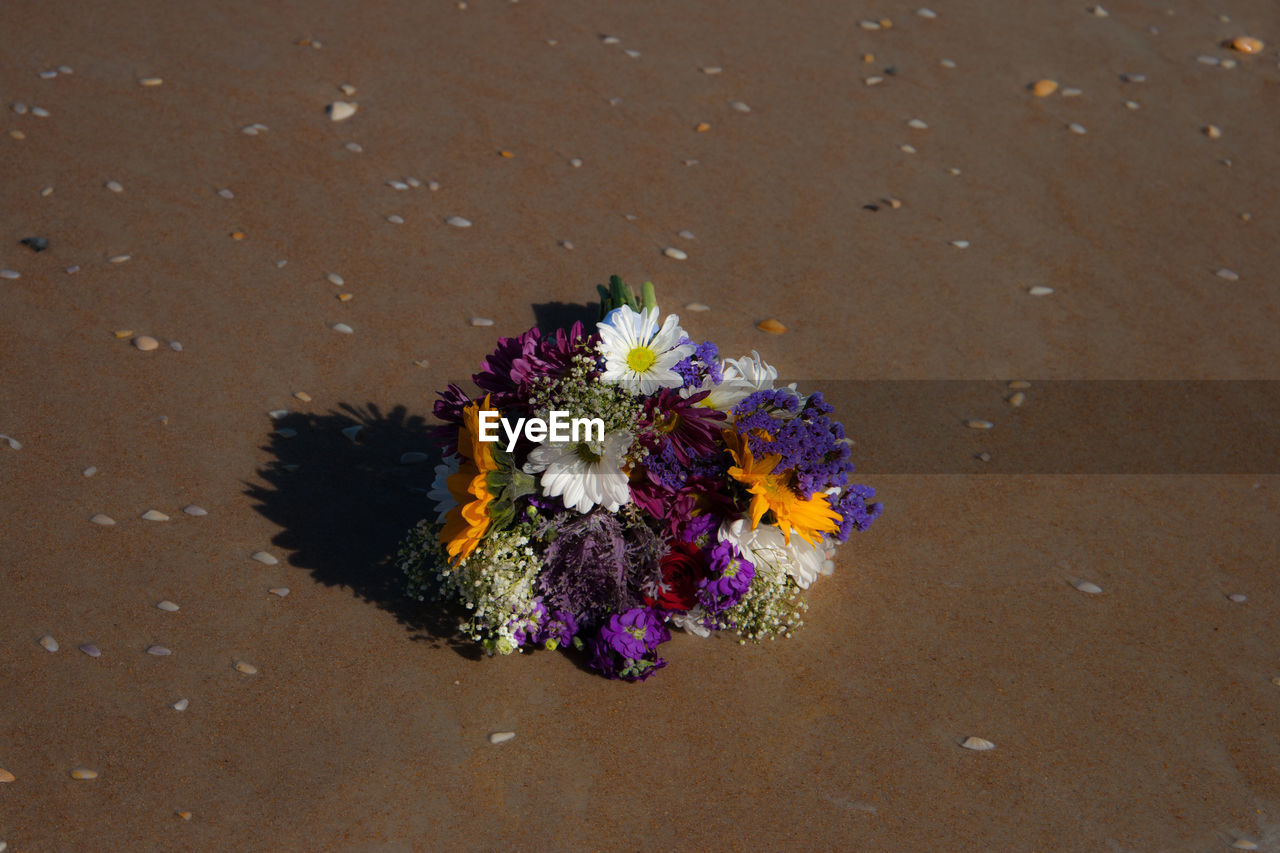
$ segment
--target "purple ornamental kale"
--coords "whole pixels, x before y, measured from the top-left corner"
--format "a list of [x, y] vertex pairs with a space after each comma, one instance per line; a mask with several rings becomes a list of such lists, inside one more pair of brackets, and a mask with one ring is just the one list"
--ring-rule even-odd
[[738, 604], [747, 591], [755, 574], [755, 566], [744, 558], [733, 543], [726, 540], [715, 546], [710, 552], [708, 577], [699, 582], [698, 598], [704, 609], [711, 614], [717, 614]]
[[670, 633], [662, 620], [650, 607], [634, 607], [620, 614], [613, 614], [590, 643], [591, 666], [610, 678], [621, 678], [627, 680], [644, 680], [667, 663], [656, 655], [657, 646], [670, 639]]
[[624, 523], [624, 517], [597, 510], [587, 514], [562, 513], [547, 521], [539, 535], [547, 544], [543, 554], [544, 567], [539, 578], [544, 600], [554, 609], [570, 612], [580, 623], [596, 624], [606, 616], [634, 606], [640, 601], [639, 591], [659, 570], [659, 562], [666, 549], [665, 539], [642, 523]]

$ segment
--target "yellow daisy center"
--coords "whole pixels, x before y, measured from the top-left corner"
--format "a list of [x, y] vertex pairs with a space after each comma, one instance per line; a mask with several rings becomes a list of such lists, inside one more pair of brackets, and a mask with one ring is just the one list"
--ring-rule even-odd
[[627, 364], [629, 368], [637, 373], [646, 373], [653, 365], [657, 359], [656, 353], [648, 347], [644, 346], [640, 346], [632, 349], [628, 354], [627, 359]]

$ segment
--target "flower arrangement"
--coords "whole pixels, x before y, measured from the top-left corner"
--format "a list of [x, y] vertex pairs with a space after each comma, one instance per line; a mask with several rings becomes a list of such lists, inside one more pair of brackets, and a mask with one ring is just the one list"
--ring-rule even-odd
[[516, 338], [502, 338], [473, 379], [482, 393], [473, 396], [451, 383], [435, 404], [444, 456], [430, 493], [436, 515], [417, 524], [398, 556], [414, 598], [461, 604], [464, 632], [491, 654], [570, 646], [585, 652], [592, 667], [611, 679], [644, 680], [667, 663], [657, 652], [674, 627], [706, 638], [712, 631], [735, 629], [743, 641], [786, 636], [803, 623], [801, 592], [833, 568], [834, 545], [867, 528], [882, 511], [872, 488], [851, 483], [850, 442], [820, 392], [804, 396], [794, 387], [776, 387], [777, 371], [757, 355], [721, 360], [715, 344], [690, 340], [674, 314], [660, 321], [652, 284], [646, 282], [639, 297], [615, 275], [601, 291], [601, 319], [593, 333], [579, 323], [544, 337], [536, 327]]

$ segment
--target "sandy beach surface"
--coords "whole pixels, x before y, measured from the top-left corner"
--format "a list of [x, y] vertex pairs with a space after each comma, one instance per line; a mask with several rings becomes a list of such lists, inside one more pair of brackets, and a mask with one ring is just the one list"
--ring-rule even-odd
[[[887, 3], [609, 2], [33, 2], [0, 5], [0, 434], [0, 569], [0, 777], [0, 838], [10, 851], [205, 850], [886, 850], [1147, 851], [1280, 850], [1280, 476], [1266, 463], [1223, 470], [981, 472], [1062, 380], [1280, 380], [1280, 8], [1268, 0], [1071, 3]], [[609, 274], [656, 282], [663, 307], [728, 356], [756, 350], [809, 390], [845, 380], [975, 380], [966, 410], [936, 412], [957, 444], [951, 470], [864, 469], [886, 513], [840, 552], [835, 575], [813, 586], [806, 627], [791, 640], [741, 647], [732, 636], [674, 638], [667, 668], [643, 685], [605, 681], [562, 652], [483, 659], [449, 641], [438, 618], [403, 598], [393, 557], [404, 532], [425, 513], [431, 466], [399, 464], [402, 453], [429, 450], [433, 392], [473, 374], [497, 337], [574, 319]], [[913, 410], [840, 413], [854, 437], [899, 428], [934, 448]], [[1016, 412], [1004, 399], [1013, 379], [1032, 382]], [[1266, 43], [1253, 54], [1226, 45], [1244, 35]], [[325, 113], [335, 100], [358, 107], [342, 122]], [[970, 735], [996, 744], [989, 752], [960, 747]], [[755, 328], [768, 317], [788, 327], [776, 337]], [[1059, 85], [1045, 98], [1028, 91], [1041, 78]]]

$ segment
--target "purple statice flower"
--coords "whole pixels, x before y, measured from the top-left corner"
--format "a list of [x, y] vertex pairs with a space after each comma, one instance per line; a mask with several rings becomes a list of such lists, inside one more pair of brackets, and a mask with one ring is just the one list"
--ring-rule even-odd
[[717, 449], [717, 439], [726, 416], [723, 412], [697, 405], [711, 392], [703, 391], [684, 399], [676, 389], [663, 388], [653, 395], [646, 398], [644, 413], [640, 421], [641, 439], [652, 448], [670, 447], [678, 462], [688, 465], [691, 455], [710, 455]]
[[847, 486], [853, 467], [843, 425], [829, 416], [833, 409], [818, 392], [804, 399], [788, 388], [751, 393], [734, 408], [736, 430], [747, 435], [751, 451], [756, 457], [773, 453], [780, 457], [775, 472], [796, 471], [796, 489], [806, 497], [834, 486]]
[[538, 537], [547, 543], [543, 553], [544, 567], [538, 578], [543, 598], [552, 609], [570, 612], [580, 623], [596, 624], [608, 614], [623, 611], [640, 603], [639, 590], [659, 572], [660, 559], [666, 551], [666, 538], [642, 523], [629, 521], [623, 516], [598, 510], [585, 514], [561, 513], [545, 521]]
[[[674, 365], [673, 369], [684, 381], [683, 388], [703, 387], [704, 379], [710, 379], [712, 385], [719, 385], [723, 380], [723, 372], [719, 360], [717, 346], [709, 341], [696, 346], [694, 353]], [[686, 337], [679, 342], [683, 344], [693, 343]]]
[[755, 574], [754, 565], [745, 559], [730, 540], [719, 542], [710, 552], [708, 563], [708, 576], [699, 582], [698, 598], [704, 609], [711, 614], [720, 613], [738, 604], [747, 591]]
[[670, 633], [660, 616], [649, 607], [634, 607], [620, 614], [613, 613], [590, 643], [591, 665], [607, 677], [631, 680], [644, 680], [667, 662], [656, 655], [657, 646], [670, 639]]
[[562, 646], [567, 646], [578, 632], [578, 621], [571, 612], [563, 610], [555, 610], [550, 618], [544, 622], [535, 640], [551, 648]]
[[884, 506], [879, 502], [867, 504], [868, 499], [875, 497], [875, 491], [872, 487], [854, 484], [846, 486], [839, 496], [829, 495], [827, 499], [833, 509], [841, 515], [840, 527], [833, 537], [840, 542], [845, 542], [854, 530], [865, 531], [881, 514]]

